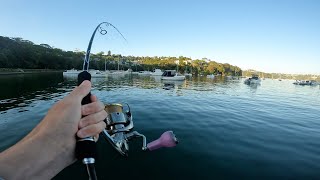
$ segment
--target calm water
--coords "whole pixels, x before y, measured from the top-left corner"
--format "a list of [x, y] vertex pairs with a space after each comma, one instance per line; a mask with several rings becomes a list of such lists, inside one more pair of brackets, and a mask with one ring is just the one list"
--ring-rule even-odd
[[[228, 81], [222, 78], [218, 79], [195, 78], [180, 82], [164, 82], [150, 77], [126, 76], [102, 79], [93, 79], [93, 92], [103, 102], [126, 102], [130, 104], [134, 116], [135, 130], [146, 135], [149, 141], [158, 138], [165, 130], [173, 130], [180, 141], [177, 147], [150, 152], [140, 152], [140, 141], [133, 141], [130, 146], [130, 153], [128, 158], [124, 158], [116, 153], [102, 137], [98, 143], [99, 157], [96, 167], [99, 179], [126, 179], [130, 178], [147, 179], [239, 179], [320, 179], [320, 87], [294, 86], [291, 81], [264, 80], [260, 86], [248, 86], [243, 84], [243, 80], [235, 81]], [[29, 132], [45, 115], [52, 104], [68, 94], [77, 82], [72, 78], [64, 79], [61, 72], [42, 74], [0, 76], [0, 134], [0, 151], [14, 144]], [[75, 163], [57, 175], [54, 179], [87, 179], [86, 171], [81, 164]]]

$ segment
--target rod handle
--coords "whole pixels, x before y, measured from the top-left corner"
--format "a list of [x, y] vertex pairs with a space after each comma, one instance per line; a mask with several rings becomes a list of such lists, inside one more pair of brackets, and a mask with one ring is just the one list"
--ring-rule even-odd
[[[85, 164], [92, 164], [95, 162], [93, 161], [85, 161], [85, 159], [89, 159], [91, 158], [96, 159], [97, 155], [96, 144], [93, 138], [94, 137], [88, 137], [81, 139], [77, 137], [76, 148], [75, 152], [77, 160], [83, 160], [81, 161]], [[87, 80], [91, 81], [91, 75], [89, 72], [85, 71], [82, 72], [78, 74], [78, 87], [83, 81]], [[89, 94], [85, 96], [82, 100], [81, 104], [83, 105], [91, 103], [91, 94], [89, 91]]]

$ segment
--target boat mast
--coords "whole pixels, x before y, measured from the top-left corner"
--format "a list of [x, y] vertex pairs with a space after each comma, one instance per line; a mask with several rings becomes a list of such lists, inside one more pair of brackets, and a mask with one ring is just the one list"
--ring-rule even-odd
[[119, 64], [120, 58], [118, 58], [118, 72], [119, 70]]
[[105, 60], [105, 73], [106, 71], [106, 58]]

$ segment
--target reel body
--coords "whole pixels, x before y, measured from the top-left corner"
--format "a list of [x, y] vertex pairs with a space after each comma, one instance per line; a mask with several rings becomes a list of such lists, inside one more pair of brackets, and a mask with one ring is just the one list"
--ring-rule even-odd
[[122, 104], [109, 104], [105, 105], [105, 110], [108, 114], [107, 118], [105, 120], [106, 125], [107, 125], [105, 130], [103, 132], [104, 137], [108, 140], [113, 147], [122, 155], [127, 156], [128, 154], [129, 148], [128, 141], [133, 138], [137, 137], [141, 137], [143, 145], [142, 146], [142, 150], [146, 150], [147, 149], [146, 142], [146, 138], [144, 135], [132, 130], [134, 128], [133, 119], [130, 109], [129, 105], [127, 104], [129, 110], [125, 112], [123, 112], [123, 108]]
[[106, 127], [102, 133], [104, 137], [120, 154], [124, 156], [128, 156], [129, 148], [128, 144], [131, 139], [136, 138], [142, 138], [142, 150], [146, 151], [147, 150], [151, 151], [163, 147], [171, 147], [175, 146], [178, 142], [177, 138], [175, 136], [172, 131], [167, 131], [162, 134], [160, 138], [154, 141], [147, 144], [146, 141], [146, 137], [142, 134], [138, 133], [137, 131], [133, 131], [134, 126], [133, 121], [133, 117], [128, 104], [127, 103], [128, 110], [124, 112], [124, 108], [122, 104], [105, 104], [105, 110], [108, 114], [107, 118], [105, 119]]

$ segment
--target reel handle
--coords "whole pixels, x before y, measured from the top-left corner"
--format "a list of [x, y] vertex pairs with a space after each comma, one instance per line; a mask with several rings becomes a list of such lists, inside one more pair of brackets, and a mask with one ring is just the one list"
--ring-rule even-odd
[[[96, 144], [93, 138], [94, 137], [88, 137], [81, 139], [77, 137], [76, 148], [75, 152], [77, 160], [83, 160], [81, 161], [85, 164], [94, 164], [97, 155]], [[87, 80], [91, 81], [91, 75], [88, 71], [84, 71], [78, 74], [78, 87], [83, 81]], [[83, 98], [83, 99], [81, 103], [82, 105], [91, 103], [91, 94], [89, 91], [89, 94]]]
[[177, 145], [179, 141], [178, 140], [173, 132], [174, 131], [165, 131], [158, 139], [151, 142], [147, 144], [147, 148], [151, 151], [164, 147], [173, 147]]

